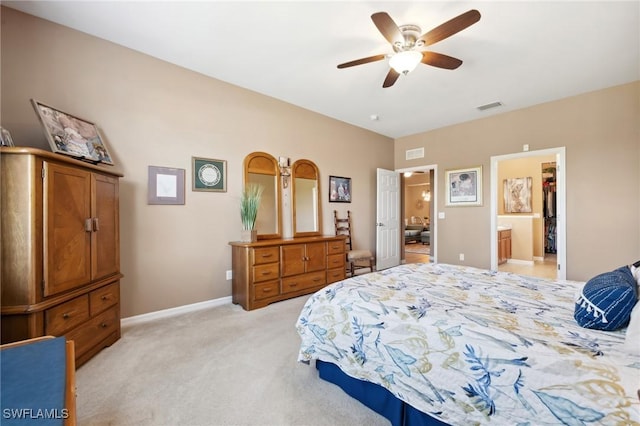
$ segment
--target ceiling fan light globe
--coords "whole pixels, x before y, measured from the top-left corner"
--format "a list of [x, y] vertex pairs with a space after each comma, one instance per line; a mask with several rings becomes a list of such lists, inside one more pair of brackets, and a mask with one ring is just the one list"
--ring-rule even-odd
[[410, 50], [406, 51], [400, 52], [391, 57], [389, 61], [389, 65], [396, 71], [399, 73], [406, 74], [414, 70], [421, 61], [423, 57], [421, 52]]

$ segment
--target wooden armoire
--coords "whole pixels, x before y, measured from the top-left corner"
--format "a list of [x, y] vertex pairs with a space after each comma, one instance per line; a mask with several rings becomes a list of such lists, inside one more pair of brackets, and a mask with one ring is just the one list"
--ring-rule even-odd
[[46, 335], [63, 336], [75, 342], [76, 366], [81, 365], [102, 349], [120, 338], [120, 301], [119, 202], [119, 178], [123, 176], [108, 166], [98, 166], [58, 154], [32, 148], [2, 148], [0, 152], [2, 265], [0, 286], [1, 290], [1, 341], [5, 343]]

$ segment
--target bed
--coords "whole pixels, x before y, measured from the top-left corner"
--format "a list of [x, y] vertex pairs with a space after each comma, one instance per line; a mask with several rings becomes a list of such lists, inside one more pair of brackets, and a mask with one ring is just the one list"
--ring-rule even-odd
[[307, 363], [315, 362], [322, 378], [332, 382], [397, 425], [470, 425], [475, 424], [514, 425], [534, 425], [640, 424], [640, 356], [625, 350], [625, 330], [605, 331], [581, 328], [573, 317], [576, 295], [583, 283], [572, 281], [555, 281], [469, 267], [441, 264], [408, 264], [334, 283], [312, 295], [305, 304], [295, 325], [302, 340], [297, 360]]

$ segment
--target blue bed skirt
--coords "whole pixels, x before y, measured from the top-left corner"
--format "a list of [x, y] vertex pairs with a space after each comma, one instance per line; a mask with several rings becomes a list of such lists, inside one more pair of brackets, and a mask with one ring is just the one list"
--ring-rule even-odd
[[386, 389], [378, 385], [368, 382], [356, 379], [343, 373], [335, 364], [318, 360], [316, 360], [316, 368], [318, 369], [320, 378], [324, 380], [335, 384], [342, 388], [346, 393], [389, 420], [393, 426], [448, 426], [448, 425], [414, 408], [396, 397]]

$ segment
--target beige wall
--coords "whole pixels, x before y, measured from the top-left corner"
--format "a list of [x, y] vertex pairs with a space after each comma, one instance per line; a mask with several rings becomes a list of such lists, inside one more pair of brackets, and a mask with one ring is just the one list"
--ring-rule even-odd
[[[122, 313], [125, 317], [231, 295], [231, 282], [225, 279], [225, 271], [231, 269], [231, 250], [227, 243], [240, 237], [239, 199], [242, 183], [242, 161], [252, 151], [264, 151], [276, 156], [288, 156], [294, 161], [303, 157], [314, 161], [320, 169], [324, 233], [334, 235], [333, 209], [345, 217], [347, 208], [353, 212], [355, 242], [358, 248], [375, 249], [375, 205], [376, 167], [393, 168], [393, 140], [262, 95], [201, 75], [91, 36], [3, 7], [1, 31], [1, 98], [2, 125], [10, 130], [17, 145], [49, 148], [28, 99], [33, 98], [96, 123], [100, 128], [117, 166], [124, 174], [120, 187], [121, 225]], [[186, 204], [182, 206], [147, 205], [147, 169], [149, 165], [183, 168], [187, 174]], [[192, 156], [227, 160], [227, 193], [191, 192], [191, 160]], [[353, 203], [328, 204], [328, 175], [352, 177]], [[283, 210], [291, 211], [289, 197]]]
[[[640, 259], [640, 81], [549, 103], [397, 139], [395, 143], [395, 168], [399, 169], [431, 164], [438, 165], [438, 194], [444, 194], [444, 170], [479, 165], [483, 165], [483, 207], [444, 207], [444, 196], [439, 196], [436, 211], [445, 213], [445, 219], [438, 221], [438, 262], [467, 265], [490, 268], [490, 157], [521, 152], [523, 144], [529, 144], [531, 151], [566, 146], [567, 228], [567, 278], [585, 280], [596, 274]], [[405, 150], [424, 147], [427, 154], [424, 159], [406, 161]], [[465, 262], [458, 261], [458, 253], [465, 253]]]

